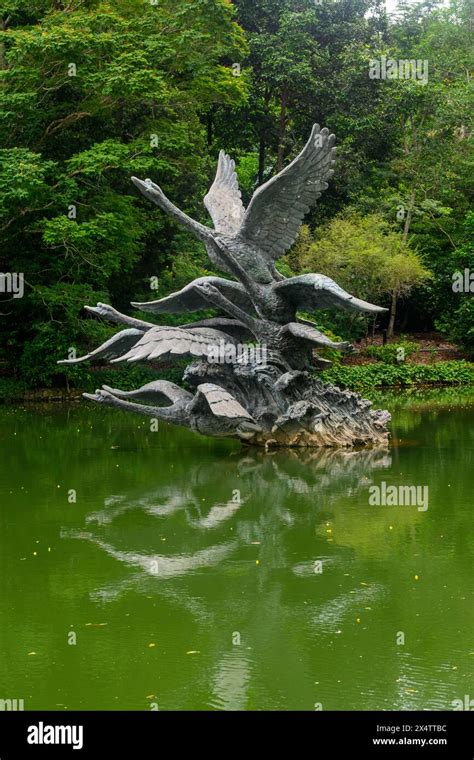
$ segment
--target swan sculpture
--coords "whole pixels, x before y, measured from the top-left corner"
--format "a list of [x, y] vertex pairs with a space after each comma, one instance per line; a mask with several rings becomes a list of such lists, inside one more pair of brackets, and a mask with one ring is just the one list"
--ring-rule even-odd
[[[248, 443], [269, 446], [344, 446], [387, 442], [387, 411], [369, 409], [371, 404], [354, 393], [323, 383], [316, 373], [330, 363], [315, 354], [315, 348], [328, 347], [346, 352], [353, 349], [347, 341], [334, 342], [318, 330], [315, 324], [299, 317], [299, 313], [331, 308], [378, 314], [388, 310], [354, 297], [323, 274], [308, 274], [287, 278], [278, 271], [275, 263], [295, 242], [303, 218], [328, 186], [335, 160], [334, 135], [315, 124], [304, 148], [288, 166], [256, 190], [247, 209], [243, 206], [234, 161], [221, 150], [216, 176], [204, 202], [213, 222], [213, 228], [197, 222], [174, 205], [155, 182], [131, 177], [139, 191], [203, 242], [214, 268], [232, 278], [217, 276], [200, 277], [177, 292], [150, 302], [131, 302], [135, 309], [153, 314], [187, 314], [216, 308], [220, 314], [215, 317], [171, 328], [122, 314], [106, 303], [87, 308], [91, 313], [127, 327], [87, 355], [58, 363], [107, 360], [111, 363], [149, 361], [155, 365], [178, 356], [192, 359], [183, 376], [193, 393], [161, 379], [128, 393], [106, 386], [84, 397], [106, 405], [173, 422], [206, 435], [235, 437]], [[235, 345], [249, 342], [265, 347], [266, 362], [236, 360]], [[209, 359], [218, 347], [222, 354], [233, 358], [217, 363]]]

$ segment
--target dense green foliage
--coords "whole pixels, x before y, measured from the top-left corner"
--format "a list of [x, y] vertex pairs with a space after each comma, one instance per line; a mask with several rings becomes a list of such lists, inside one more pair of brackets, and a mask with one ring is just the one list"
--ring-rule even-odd
[[[198, 219], [208, 221], [201, 201], [213, 177], [218, 149], [223, 147], [236, 159], [245, 202], [258, 185], [298, 153], [316, 120], [337, 133], [339, 165], [329, 189], [306, 221], [307, 257], [299, 260], [303, 239], [280, 265], [285, 273], [309, 268], [329, 274], [319, 262], [326, 234], [335, 241], [342, 224], [353, 224], [348, 231], [354, 257], [338, 263], [340, 279], [362, 298], [369, 283], [361, 273], [371, 253], [387, 257], [385, 284], [376, 295], [387, 307], [396, 292], [398, 330], [436, 326], [469, 348], [474, 349], [474, 310], [471, 293], [453, 293], [452, 277], [457, 268], [474, 267], [472, 243], [473, 216], [469, 214], [469, 151], [472, 96], [468, 40], [472, 30], [469, 0], [454, 0], [448, 9], [435, 2], [401, 6], [396, 17], [388, 19], [380, 0], [267, 0], [70, 0], [0, 0], [0, 271], [25, 273], [25, 297], [0, 294], [0, 371], [30, 386], [72, 383], [89, 383], [88, 368], [60, 369], [55, 363], [74, 346], [80, 353], [110, 334], [110, 327], [84, 315], [82, 304], [105, 301], [130, 312], [129, 300], [145, 300], [165, 293], [212, 269], [202, 247], [136, 192], [129, 175], [152, 176], [178, 206]], [[376, 80], [368, 76], [370, 61], [382, 57], [429, 60], [429, 83], [407, 80]], [[349, 336], [367, 331], [367, 325], [319, 313], [317, 322]], [[399, 288], [395, 278], [407, 261], [412, 267]], [[328, 264], [338, 254], [325, 243]]]
[[[373, 303], [382, 303], [390, 299], [392, 317], [390, 321], [389, 337], [392, 337], [398, 299], [409, 294], [414, 288], [430, 279], [432, 275], [422, 262], [419, 254], [403, 239], [403, 235], [394, 229], [381, 214], [371, 213], [362, 216], [348, 209], [318, 228], [315, 239], [306, 225], [302, 228], [299, 239], [288, 256], [288, 260], [293, 270], [307, 272], [320, 271], [331, 277], [344, 288]], [[368, 320], [363, 314], [340, 312], [333, 317], [340, 331], [350, 338], [357, 337], [361, 329], [368, 326]]]
[[322, 375], [323, 379], [338, 386], [358, 390], [364, 390], [381, 387], [409, 387], [415, 385], [429, 385], [434, 384], [461, 385], [474, 383], [474, 367], [472, 363], [461, 360], [453, 360], [439, 362], [432, 364], [417, 364], [401, 363], [396, 366], [385, 362], [355, 366], [336, 365], [324, 371]]
[[369, 346], [362, 352], [367, 356], [371, 357], [388, 364], [399, 364], [407, 358], [416, 353], [418, 346], [417, 344], [411, 341], [404, 340], [380, 346], [376, 345]]

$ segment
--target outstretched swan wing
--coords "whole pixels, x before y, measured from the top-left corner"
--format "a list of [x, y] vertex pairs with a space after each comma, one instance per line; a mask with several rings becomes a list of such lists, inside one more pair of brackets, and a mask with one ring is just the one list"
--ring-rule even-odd
[[274, 286], [275, 291], [293, 305], [299, 311], [311, 311], [315, 309], [324, 309], [337, 308], [374, 314], [386, 312], [386, 308], [377, 306], [357, 298], [346, 291], [330, 278], [319, 274], [307, 274], [296, 276], [279, 283]]
[[144, 360], [168, 359], [172, 356], [210, 357], [210, 352], [218, 345], [234, 344], [234, 341], [229, 336], [217, 330], [205, 328], [191, 330], [177, 327], [158, 327], [148, 330], [137, 343], [128, 351], [111, 362], [114, 363], [123, 361], [134, 362]]
[[245, 214], [243, 222], [238, 234], [245, 242], [258, 248], [270, 262], [282, 256], [295, 241], [304, 216], [328, 186], [327, 181], [332, 174], [335, 160], [334, 136], [326, 128], [322, 129], [315, 123], [307, 143], [299, 155], [281, 172], [261, 186], [254, 194]]
[[125, 352], [127, 352], [137, 343], [139, 339], [144, 333], [144, 331], [133, 328], [121, 331], [105, 342], [95, 350], [83, 356], [59, 361], [57, 363], [63, 365], [72, 365], [91, 360], [110, 360], [120, 356]]
[[353, 348], [350, 343], [346, 341], [336, 342], [333, 341], [313, 326], [309, 324], [290, 322], [282, 329], [287, 331], [294, 336], [315, 346], [322, 348], [331, 348], [343, 351], [349, 351]]
[[222, 149], [219, 154], [218, 166], [215, 179], [208, 193], [204, 199], [204, 204], [209, 212], [214, 224], [216, 231], [230, 235], [236, 234], [244, 218], [245, 210], [241, 200], [241, 194], [235, 169], [235, 163]]
[[152, 313], [169, 313], [180, 314], [212, 309], [212, 304], [202, 294], [196, 286], [208, 282], [212, 284], [226, 297], [249, 314], [255, 313], [252, 301], [241, 284], [224, 278], [210, 276], [198, 278], [190, 283], [180, 290], [161, 299], [148, 302], [132, 302], [133, 307]]

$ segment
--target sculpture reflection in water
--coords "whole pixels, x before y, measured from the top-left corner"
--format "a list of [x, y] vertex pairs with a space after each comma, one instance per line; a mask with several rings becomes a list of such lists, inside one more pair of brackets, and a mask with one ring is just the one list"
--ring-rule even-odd
[[[384, 593], [380, 583], [364, 589], [354, 580], [345, 591], [335, 579], [351, 568], [356, 553], [350, 545], [328, 543], [327, 524], [331, 511], [340, 509], [344, 502], [352, 506], [354, 495], [367, 489], [374, 471], [391, 467], [391, 454], [385, 449], [278, 451], [270, 455], [256, 451], [198, 463], [187, 469], [185, 478], [167, 469], [161, 487], [142, 494], [116, 494], [108, 498], [100, 509], [86, 515], [84, 528], [63, 533], [63, 537], [88, 541], [124, 566], [123, 578], [91, 590], [92, 599], [101, 605], [116, 604], [130, 593], [154, 598], [160, 629], [184, 619], [187, 630], [196, 626], [198, 640], [207, 639], [206, 650], [212, 652], [216, 665], [212, 676], [216, 707], [234, 709], [244, 707], [246, 686], [254, 659], [265, 660], [261, 641], [275, 637], [281, 621], [294, 622], [295, 601], [301, 594], [302, 585], [316, 582], [300, 604], [302, 626], [313, 633], [336, 634], [339, 625], [361, 605], [375, 603]], [[228, 646], [233, 631], [240, 631], [253, 648]], [[316, 579], [315, 560], [323, 562], [325, 572]], [[291, 605], [284, 601], [289, 592], [292, 598]], [[307, 657], [303, 647], [297, 657]], [[361, 520], [354, 509], [354, 520]]]
[[[80, 538], [94, 543], [116, 559], [131, 567], [138, 567], [147, 576], [170, 578], [189, 573], [196, 569], [218, 565], [240, 546], [253, 542], [268, 543], [269, 537], [275, 548], [282, 527], [290, 525], [297, 519], [306, 519], [310, 528], [314, 519], [318, 520], [317, 512], [345, 494], [349, 495], [359, 488], [367, 488], [370, 481], [366, 475], [372, 470], [391, 467], [391, 455], [385, 447], [360, 451], [327, 449], [274, 453], [271, 457], [253, 451], [244, 456], [234, 456], [218, 462], [199, 463], [191, 468], [185, 481], [177, 484], [174, 473], [170, 472], [170, 484], [133, 499], [125, 495], [113, 495], [105, 500], [103, 509], [90, 513], [86, 518], [87, 527], [107, 528], [124, 513], [139, 510], [153, 518], [173, 518], [180, 512], [184, 513], [186, 524], [193, 531], [208, 532], [223, 527], [232, 519], [233, 540], [222, 543], [211, 543], [195, 552], [179, 551], [176, 556], [124, 550], [114, 546], [97, 531], [88, 530], [63, 533], [64, 537]], [[219, 469], [224, 474], [226, 486], [233, 478], [236, 485], [227, 501], [202, 498], [201, 493], [215, 493], [219, 482]], [[312, 496], [315, 511], [298, 513], [298, 496]], [[248, 515], [243, 508], [248, 500], [247, 494], [251, 494], [253, 503], [265, 505], [265, 510], [254, 510]], [[181, 544], [185, 544], [190, 537], [190, 530], [180, 533]]]

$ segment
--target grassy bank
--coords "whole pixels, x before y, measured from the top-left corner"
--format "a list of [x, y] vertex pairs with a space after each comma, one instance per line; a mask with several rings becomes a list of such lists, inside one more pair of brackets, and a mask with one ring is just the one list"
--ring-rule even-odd
[[[382, 361], [370, 364], [348, 364], [336, 363], [319, 375], [324, 381], [341, 387], [364, 392], [374, 389], [395, 388], [424, 388], [428, 386], [474, 386], [474, 363], [459, 359], [448, 361], [439, 361], [433, 364], [415, 364], [407, 362], [392, 364]], [[72, 383], [69, 388], [29, 388], [19, 380], [8, 378], [0, 378], [0, 402], [25, 401], [65, 401], [80, 398], [83, 391], [90, 392], [104, 384], [128, 390], [137, 388], [157, 378], [156, 370], [149, 367], [127, 367], [118, 369], [105, 368], [85, 373], [80, 382]], [[182, 366], [161, 371], [158, 377], [180, 384], [185, 366], [184, 362]]]

